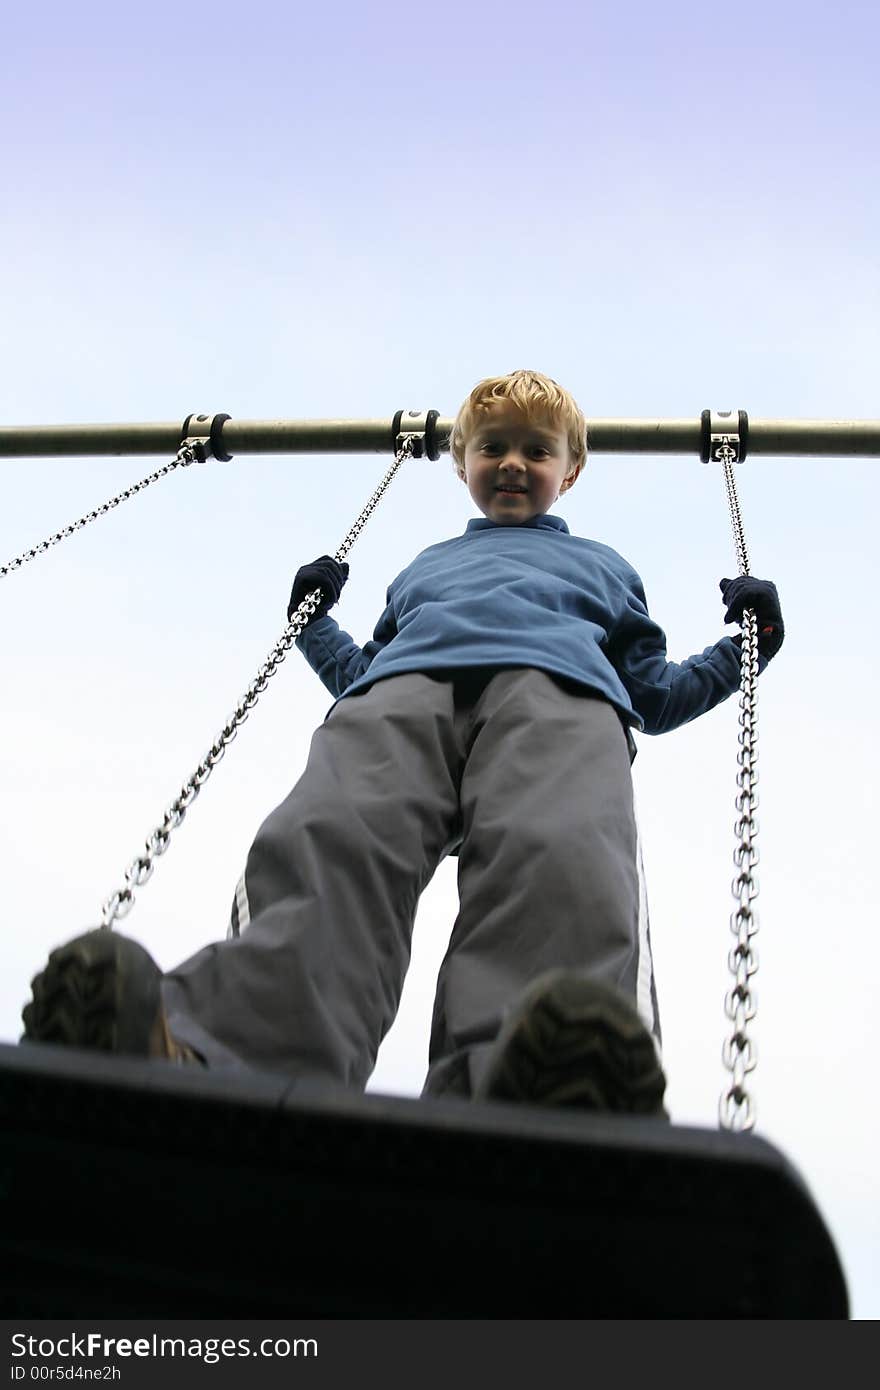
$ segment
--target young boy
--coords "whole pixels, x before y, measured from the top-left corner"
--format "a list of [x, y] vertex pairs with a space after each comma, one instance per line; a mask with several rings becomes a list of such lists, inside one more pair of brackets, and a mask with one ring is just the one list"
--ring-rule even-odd
[[[418, 900], [443, 856], [458, 851], [459, 912], [438, 980], [425, 1094], [562, 1104], [664, 1116], [660, 1036], [633, 808], [630, 727], [664, 733], [705, 712], [740, 688], [739, 640], [726, 637], [679, 665], [667, 661], [664, 634], [648, 615], [641, 580], [610, 547], [574, 536], [550, 508], [574, 484], [586, 461], [586, 420], [569, 393], [539, 372], [520, 371], [478, 383], [458, 413], [450, 443], [454, 466], [480, 512], [462, 535], [427, 548], [394, 580], [372, 640], [361, 649], [329, 615], [349, 572], [327, 556], [296, 574], [289, 612], [319, 584], [326, 599], [296, 643], [337, 701], [316, 733], [301, 781], [259, 829], [235, 896], [230, 938], [208, 946], [164, 976], [141, 947], [114, 933], [94, 930], [53, 954], [23, 1015], [28, 1039], [100, 1046], [222, 1067], [269, 1069], [306, 1081], [364, 1088], [399, 1005]], [[762, 668], [783, 641], [781, 613], [772, 583], [722, 580], [731, 622], [749, 605], [758, 611]]]

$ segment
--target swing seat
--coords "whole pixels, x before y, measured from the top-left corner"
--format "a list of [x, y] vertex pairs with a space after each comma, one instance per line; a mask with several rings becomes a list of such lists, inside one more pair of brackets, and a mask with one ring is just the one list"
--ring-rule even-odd
[[4, 1318], [184, 1317], [455, 1318], [847, 1318], [847, 1289], [833, 1241], [803, 1181], [779, 1151], [759, 1138], [636, 1119], [528, 1107], [297, 1090], [284, 1077], [254, 1073], [248, 1079], [47, 1045], [0, 1046], [0, 1112], [3, 1126], [2, 1305]]

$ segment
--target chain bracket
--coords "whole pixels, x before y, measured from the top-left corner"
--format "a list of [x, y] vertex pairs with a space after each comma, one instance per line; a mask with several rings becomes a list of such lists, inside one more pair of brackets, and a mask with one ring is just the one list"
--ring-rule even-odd
[[742, 463], [747, 458], [749, 429], [748, 414], [744, 411], [717, 411], [706, 409], [701, 414], [701, 459], [703, 463], [716, 462]]
[[227, 452], [222, 442], [222, 427], [232, 417], [223, 413], [211, 415], [192, 412], [185, 418], [181, 430], [181, 448], [190, 448], [196, 461], [205, 462], [209, 457], [219, 461], [231, 461], [233, 456]]
[[407, 438], [413, 438], [413, 458], [427, 457], [430, 461], [436, 461], [440, 456], [436, 427], [440, 411], [432, 410], [425, 412], [414, 410], [398, 410], [393, 418], [392, 427], [392, 445], [394, 452], [398, 452]]

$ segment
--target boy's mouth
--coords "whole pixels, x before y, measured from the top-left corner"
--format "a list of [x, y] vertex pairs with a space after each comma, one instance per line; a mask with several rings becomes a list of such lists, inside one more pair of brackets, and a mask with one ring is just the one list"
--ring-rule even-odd
[[525, 487], [516, 485], [505, 485], [503, 484], [496, 487], [496, 491], [504, 493], [523, 494], [528, 490]]

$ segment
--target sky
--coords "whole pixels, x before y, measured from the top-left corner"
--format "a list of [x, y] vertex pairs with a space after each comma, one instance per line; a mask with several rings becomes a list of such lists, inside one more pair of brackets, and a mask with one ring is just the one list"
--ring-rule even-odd
[[[481, 3], [336, 5], [154, 3], [137, 7], [84, 3], [21, 6], [4, 17], [0, 125], [16, 135], [0, 149], [0, 422], [18, 424], [183, 420], [191, 411], [223, 411], [236, 418], [388, 418], [403, 407], [453, 415], [478, 380], [526, 367], [560, 381], [589, 417], [696, 418], [704, 408], [746, 409], [753, 418], [876, 419], [880, 311], [877, 53], [880, 17], [873, 3], [758, 3], [649, 5]], [[101, 906], [200, 760], [284, 628], [291, 580], [298, 566], [339, 546], [391, 456], [243, 457], [181, 469], [1, 581], [0, 857], [6, 901], [0, 1040], [16, 1042], [30, 980], [54, 946], [99, 922]], [[875, 984], [880, 963], [873, 878], [879, 760], [873, 726], [880, 676], [873, 626], [878, 459], [752, 457], [736, 471], [753, 573], [777, 582], [787, 628], [784, 649], [760, 681], [760, 824], [756, 1132], [782, 1150], [806, 1181], [836, 1241], [857, 1319], [879, 1317]], [[639, 741], [634, 777], [643, 849], [673, 1122], [715, 1128], [723, 1072], [737, 736], [736, 698], [679, 731]], [[293, 651], [194, 805], [123, 926], [167, 969], [225, 933], [232, 895], [256, 828], [296, 781], [332, 698]], [[574, 532], [612, 545], [637, 568], [674, 660], [702, 650], [725, 632], [718, 580], [737, 573], [721, 473], [695, 457], [597, 455], [556, 509]], [[352, 574], [335, 616], [362, 643], [370, 637], [390, 582], [422, 548], [463, 531], [475, 509], [446, 455], [406, 464], [348, 557]], [[168, 461], [164, 458], [0, 459], [0, 564], [18, 555]], [[417, 1096], [424, 1076], [434, 981], [456, 911], [455, 860], [446, 860], [421, 900], [404, 998], [369, 1085], [376, 1092]]]

